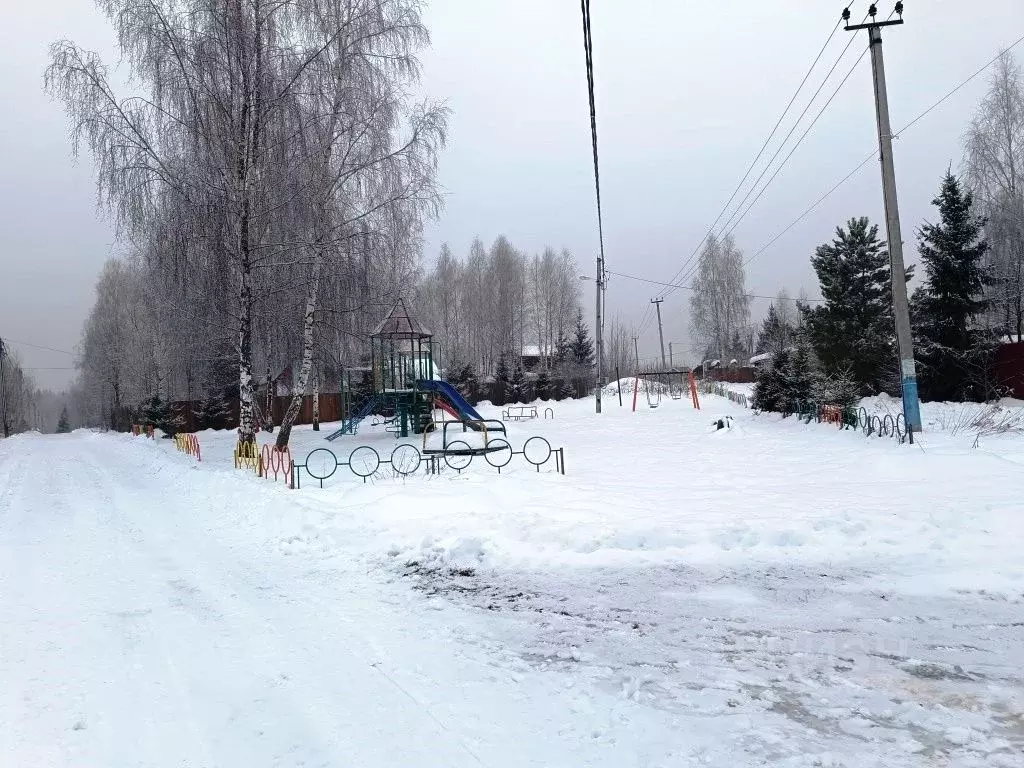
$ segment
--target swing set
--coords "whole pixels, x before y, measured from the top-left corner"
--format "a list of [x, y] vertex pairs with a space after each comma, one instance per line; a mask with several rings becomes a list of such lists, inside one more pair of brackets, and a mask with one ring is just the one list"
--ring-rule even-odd
[[675, 370], [667, 372], [661, 372], [637, 373], [635, 377], [632, 409], [635, 413], [640, 386], [640, 380], [643, 379], [643, 388], [649, 409], [657, 409], [661, 404], [665, 390], [673, 400], [681, 400], [685, 389], [689, 388], [693, 407], [699, 411], [700, 405], [695, 379], [691, 370]]

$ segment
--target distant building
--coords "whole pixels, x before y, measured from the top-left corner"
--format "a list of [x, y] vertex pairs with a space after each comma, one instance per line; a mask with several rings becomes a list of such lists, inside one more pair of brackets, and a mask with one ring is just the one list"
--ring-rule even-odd
[[538, 371], [543, 368], [545, 360], [549, 359], [554, 355], [549, 348], [538, 345], [524, 345], [520, 357], [520, 363], [525, 371], [529, 372]]

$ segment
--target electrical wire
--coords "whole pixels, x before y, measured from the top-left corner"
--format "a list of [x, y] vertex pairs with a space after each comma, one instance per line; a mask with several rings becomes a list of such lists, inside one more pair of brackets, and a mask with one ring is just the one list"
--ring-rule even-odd
[[[745, 266], [765, 252], [786, 234], [801, 222], [869, 163], [878, 157], [877, 149], [871, 152], [828, 190], [809, 206], [796, 218], [743, 261]], [[975, 71], [899, 129], [894, 132], [894, 139], [898, 137], [914, 126], [993, 65], [1004, 52], [1009, 52], [1024, 42], [1024, 36], [1022, 36], [1004, 48], [981, 67]], [[612, 274], [629, 279], [635, 279], [656, 284], [661, 284], [657, 281], [625, 275], [621, 273], [611, 272]], [[677, 289], [693, 290], [692, 286], [679, 283], [672, 283]], [[640, 332], [647, 326], [641, 325]]]
[[[693, 286], [664, 282], [609, 270], [608, 273], [623, 278], [655, 285], [691, 291], [697, 290]], [[744, 293], [744, 297], [775, 300], [779, 298], [778, 296], [772, 296], [749, 293]], [[787, 300], [797, 302], [822, 303], [824, 299], [811, 299], [787, 298]]]
[[754, 199], [742, 214], [724, 234], [729, 235], [740, 225], [774, 180], [787, 164], [802, 143], [846, 83], [869, 50], [866, 47], [810, 124], [791, 149], [783, 161], [768, 180]]
[[[668, 283], [673, 283], [684, 271], [707, 239], [711, 235], [721, 219], [730, 206], [756, 166], [804, 87], [842, 23], [842, 14], [840, 16], [788, 103], [741, 179], [720, 211], [704, 236], [684, 263], [670, 279]], [[847, 7], [847, 10], [855, 3], [851, 2]]]
[[49, 351], [74, 356], [74, 353], [64, 350], [42, 345], [35, 344], [19, 340], [4, 336], [3, 339], [5, 343], [10, 343], [32, 348], [42, 350]]
[[[603, 237], [603, 222], [599, 173], [599, 160], [594, 81], [590, 8], [590, 0], [581, 0], [581, 7], [588, 92], [592, 141], [595, 186], [601, 268], [603, 272], [605, 260]], [[603, 281], [603, 275], [599, 274], [596, 278]]]
[[821, 93], [855, 41], [857, 37], [851, 37], [805, 106], [803, 110], [779, 145], [774, 154], [732, 214], [725, 222], [722, 227], [723, 230], [728, 229], [734, 218], [743, 207], [784, 149], [786, 145], [810, 110], [816, 99]]
[[[744, 263], [749, 264], [753, 259], [762, 254], [783, 236], [799, 223], [865, 166], [869, 162], [878, 157], [878, 150], [873, 150], [864, 159], [824, 194], [788, 225], [763, 246], [753, 253]], [[1014, 42], [1002, 50], [979, 69], [974, 72], [898, 130], [894, 132], [893, 138], [897, 138], [915, 125], [994, 64], [1004, 52], [1010, 52], [1024, 41], [1023, 35]]]

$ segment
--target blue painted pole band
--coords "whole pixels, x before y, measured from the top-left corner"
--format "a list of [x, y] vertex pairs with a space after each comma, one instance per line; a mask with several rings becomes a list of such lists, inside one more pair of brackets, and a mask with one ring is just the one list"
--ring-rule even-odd
[[902, 392], [903, 398], [904, 414], [907, 425], [908, 431], [916, 432], [920, 432], [922, 427], [918, 391], [918, 387], [916, 377], [912, 376], [904, 376], [902, 382]]

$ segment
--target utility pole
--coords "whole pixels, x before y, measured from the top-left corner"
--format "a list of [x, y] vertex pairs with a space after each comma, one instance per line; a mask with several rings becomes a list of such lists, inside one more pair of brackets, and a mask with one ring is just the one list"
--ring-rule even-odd
[[669, 341], [669, 368], [670, 370], [674, 369], [673, 343]]
[[892, 133], [890, 124], [882, 45], [881, 27], [902, 25], [903, 2], [896, 2], [894, 11], [900, 18], [892, 20], [876, 21], [877, 7], [873, 2], [869, 9], [870, 23], [850, 26], [850, 13], [848, 7], [843, 13], [847, 31], [868, 30], [873, 71], [874, 89], [889, 253], [890, 259], [892, 295], [901, 373], [903, 409], [909, 440], [913, 443], [913, 434], [922, 430], [920, 407], [909, 312], [892, 147]]
[[603, 327], [602, 312], [603, 296], [605, 289], [605, 272], [602, 252], [600, 250], [597, 256], [596, 283], [596, 321], [595, 325], [596, 367], [596, 398], [595, 405], [597, 414], [601, 414], [602, 410], [603, 370]]
[[636, 370], [638, 374], [640, 370], [638, 348], [638, 336], [634, 335], [633, 338], [635, 354], [636, 362]]
[[657, 299], [652, 299], [651, 303], [655, 305], [657, 314], [659, 334], [659, 338], [662, 364], [662, 370], [665, 370], [667, 365], [663, 335], [662, 319], [661, 317], [660, 306], [664, 299], [662, 297]]
[[0, 338], [0, 428], [5, 438], [9, 436], [7, 416], [7, 402], [4, 375], [4, 362], [6, 355], [6, 350], [2, 338]]

